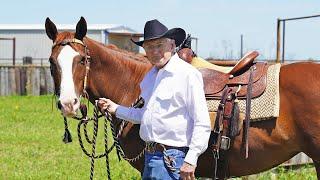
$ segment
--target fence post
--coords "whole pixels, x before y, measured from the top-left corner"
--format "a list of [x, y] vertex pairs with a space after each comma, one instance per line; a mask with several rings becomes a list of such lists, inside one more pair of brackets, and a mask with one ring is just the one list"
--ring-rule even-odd
[[16, 39], [14, 36], [13, 41], [13, 66], [15, 66], [16, 62], [15, 64], [16, 58], [16, 51], [15, 53], [16, 49]]

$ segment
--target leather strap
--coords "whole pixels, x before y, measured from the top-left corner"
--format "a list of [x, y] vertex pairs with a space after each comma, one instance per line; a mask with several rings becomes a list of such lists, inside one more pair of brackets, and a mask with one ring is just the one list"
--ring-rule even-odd
[[[219, 172], [219, 177], [225, 179], [228, 175], [228, 159], [227, 154], [230, 146], [231, 140], [229, 137], [230, 135], [230, 126], [233, 113], [235, 105], [236, 95], [237, 92], [233, 92], [231, 87], [227, 87], [224, 91], [219, 105], [215, 122], [214, 131], [213, 130], [215, 140], [212, 146], [212, 150], [214, 158], [214, 168], [213, 179], [215, 180], [217, 177], [217, 173], [218, 163], [221, 162], [220, 169], [224, 170], [220, 174]], [[250, 74], [248, 82], [246, 102], [246, 112], [244, 132], [245, 158], [248, 158], [248, 133], [250, 125], [250, 119], [251, 103], [252, 91], [253, 73], [255, 66], [250, 67]], [[224, 150], [221, 150], [221, 155], [220, 152], [222, 138], [224, 138], [224, 142], [222, 145], [224, 146]], [[224, 159], [220, 158], [223, 156]]]
[[225, 107], [228, 96], [231, 92], [232, 90], [231, 88], [227, 88], [223, 93], [222, 98], [219, 105], [215, 122], [214, 130], [213, 132], [215, 136], [215, 141], [212, 145], [212, 150], [214, 158], [214, 168], [213, 179], [215, 180], [217, 176], [217, 173], [218, 159], [220, 159], [219, 154], [219, 152], [221, 144], [221, 138], [224, 127], [224, 126], [223, 122], [224, 118]]
[[246, 106], [245, 124], [244, 132], [244, 136], [245, 144], [244, 143], [245, 149], [245, 159], [249, 158], [248, 157], [249, 142], [248, 141], [249, 132], [250, 122], [251, 102], [252, 86], [252, 77], [255, 66], [252, 66], [250, 69], [250, 73], [248, 85], [247, 89]]
[[59, 43], [55, 42], [54, 43], [52, 46], [52, 48], [53, 48], [58, 45], [63, 45], [63, 46], [68, 44], [69, 43], [75, 43], [83, 45], [81, 46], [86, 46], [81, 40], [74, 38], [70, 39], [66, 39]]

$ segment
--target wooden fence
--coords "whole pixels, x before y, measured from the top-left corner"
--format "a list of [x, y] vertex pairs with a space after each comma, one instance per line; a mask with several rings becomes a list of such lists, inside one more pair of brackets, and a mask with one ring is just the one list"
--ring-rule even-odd
[[31, 66], [0, 66], [0, 96], [15, 95], [41, 95], [46, 94], [53, 93], [53, 82], [52, 78], [50, 74], [50, 68], [47, 66], [35, 66], [29, 65]]

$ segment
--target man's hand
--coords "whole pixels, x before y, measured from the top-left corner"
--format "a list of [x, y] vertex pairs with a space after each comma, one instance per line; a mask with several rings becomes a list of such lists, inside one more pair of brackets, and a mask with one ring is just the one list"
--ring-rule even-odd
[[99, 98], [98, 103], [97, 103], [102, 112], [104, 113], [106, 110], [112, 114], [115, 114], [116, 110], [117, 109], [119, 105], [115, 103], [109, 99], [103, 98]]
[[194, 174], [196, 167], [197, 166], [194, 166], [186, 162], [185, 161], [180, 169], [180, 178], [183, 180], [194, 180], [195, 178]]

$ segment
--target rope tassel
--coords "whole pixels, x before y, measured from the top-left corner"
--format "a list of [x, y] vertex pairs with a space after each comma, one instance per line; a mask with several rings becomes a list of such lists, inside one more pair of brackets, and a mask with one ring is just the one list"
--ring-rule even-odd
[[70, 131], [68, 129], [68, 125], [66, 117], [64, 117], [65, 132], [63, 138], [63, 142], [67, 144], [67, 143], [71, 143], [72, 141], [72, 137]]
[[82, 117], [82, 118], [86, 118], [87, 116], [87, 112], [88, 110], [86, 105], [84, 104], [80, 104], [80, 109], [79, 107]]

